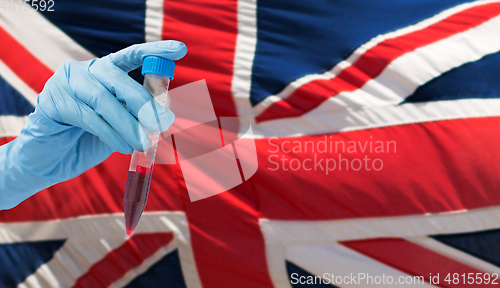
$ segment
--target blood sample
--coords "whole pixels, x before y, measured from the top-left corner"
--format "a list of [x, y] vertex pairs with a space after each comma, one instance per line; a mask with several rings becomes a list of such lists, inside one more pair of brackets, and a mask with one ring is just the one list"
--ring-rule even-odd
[[[143, 152], [137, 151], [133, 152], [130, 164], [126, 187], [123, 201], [125, 218], [126, 233], [131, 236], [136, 228], [146, 205], [151, 182], [155, 158], [160, 134], [163, 130], [157, 114], [154, 103], [152, 107], [156, 117], [158, 126], [158, 131], [150, 131], [145, 127], [151, 140], [152, 144], [151, 148], [147, 151]], [[142, 74], [145, 76], [144, 81], [144, 85], [156, 99], [151, 101], [157, 101], [164, 107], [166, 106], [169, 83], [173, 78], [175, 66], [174, 61], [154, 56], [146, 56], [143, 61]]]

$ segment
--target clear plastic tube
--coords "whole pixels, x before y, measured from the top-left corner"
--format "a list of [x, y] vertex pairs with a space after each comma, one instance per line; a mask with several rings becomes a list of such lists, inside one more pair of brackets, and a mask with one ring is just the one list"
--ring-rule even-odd
[[[135, 230], [146, 205], [149, 191], [158, 144], [160, 132], [154, 132], [147, 130], [148, 134], [151, 140], [152, 145], [150, 149], [144, 152], [134, 151], [131, 159], [125, 192], [123, 201], [125, 218], [126, 233], [131, 236]], [[167, 107], [168, 96], [167, 98], [170, 77], [156, 74], [146, 73], [143, 85], [147, 88], [154, 97], [156, 101], [160, 103], [162, 107]], [[157, 122], [159, 126], [157, 131], [163, 131], [157, 113], [156, 116]], [[155, 105], [152, 105], [154, 112], [156, 113]]]

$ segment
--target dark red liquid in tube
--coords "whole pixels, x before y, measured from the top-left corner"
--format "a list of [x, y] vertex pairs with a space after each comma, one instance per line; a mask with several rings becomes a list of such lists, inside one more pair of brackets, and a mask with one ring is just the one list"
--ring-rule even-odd
[[135, 230], [147, 203], [148, 194], [151, 177], [152, 167], [148, 168], [140, 166], [136, 166], [136, 171], [129, 171], [127, 181], [125, 193], [123, 202], [124, 208], [126, 231], [127, 235], [132, 235]]

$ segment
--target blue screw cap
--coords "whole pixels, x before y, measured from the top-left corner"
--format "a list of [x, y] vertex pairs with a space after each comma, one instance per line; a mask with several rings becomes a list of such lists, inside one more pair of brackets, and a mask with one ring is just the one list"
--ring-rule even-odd
[[156, 56], [147, 56], [143, 59], [142, 72], [143, 76], [147, 73], [157, 74], [169, 77], [171, 81], [174, 77], [175, 66], [175, 62], [171, 60]]

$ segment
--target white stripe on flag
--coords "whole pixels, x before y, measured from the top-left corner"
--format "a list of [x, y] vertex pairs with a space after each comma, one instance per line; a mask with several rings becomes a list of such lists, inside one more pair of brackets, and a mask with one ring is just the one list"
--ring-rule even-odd
[[474, 232], [500, 228], [500, 205], [486, 208], [440, 213], [404, 216], [363, 218], [319, 221], [292, 221], [260, 219], [260, 226], [267, 244], [288, 245], [321, 245], [333, 242], [388, 237], [405, 238], [426, 236], [430, 235]]
[[427, 102], [421, 103], [411, 103], [400, 105], [394, 105], [355, 110], [353, 109], [347, 109], [340, 111], [326, 111], [309, 113], [301, 117], [293, 118], [287, 118], [264, 122], [252, 125], [255, 138], [276, 137], [295, 137], [344, 131], [352, 131], [373, 128], [434, 121], [480, 117], [489, 117], [500, 116], [500, 99], [464, 99], [460, 100]]
[[27, 116], [0, 116], [0, 138], [5, 137], [17, 137], [26, 123], [27, 123]]
[[239, 0], [237, 12], [238, 32], [236, 43], [234, 61], [232, 87], [232, 93], [239, 116], [247, 119], [253, 121], [255, 115], [250, 103], [250, 98], [251, 76], [257, 40], [256, 13], [257, 7], [256, 0]]
[[158, 41], [162, 40], [163, 14], [163, 10], [164, 0], [146, 0], [146, 5], [145, 28], [145, 42], [151, 42]]

